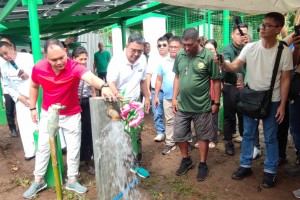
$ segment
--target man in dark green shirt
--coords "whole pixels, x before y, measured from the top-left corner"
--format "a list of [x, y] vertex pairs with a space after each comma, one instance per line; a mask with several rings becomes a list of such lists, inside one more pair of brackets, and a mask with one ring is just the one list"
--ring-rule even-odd
[[[242, 83], [245, 76], [246, 72], [245, 66], [234, 72], [230, 72], [222, 71], [223, 93], [224, 117], [224, 127], [223, 125], [224, 140], [226, 141], [225, 152], [228, 155], [233, 156], [235, 152], [234, 148], [234, 144], [232, 142], [232, 134], [236, 132], [236, 113], [238, 117], [239, 132], [242, 137], [243, 131], [243, 118], [241, 114], [237, 113], [237, 104], [236, 100], [240, 90], [238, 83], [238, 77], [237, 79], [238, 73], [241, 79]], [[222, 52], [224, 55], [224, 61], [228, 61], [232, 62], [240, 53], [242, 49], [247, 38], [248, 32], [248, 25], [242, 22], [239, 26], [245, 35], [242, 37], [238, 29], [238, 26], [234, 26], [231, 34], [232, 42], [226, 46], [224, 48]]]
[[101, 41], [98, 45], [99, 51], [94, 54], [94, 62], [93, 67], [94, 71], [97, 70], [98, 76], [98, 77], [106, 82], [106, 78], [107, 70], [108, 65], [111, 58], [111, 56], [109, 52], [105, 50], [104, 51], [104, 46], [102, 42]]
[[[198, 168], [197, 181], [204, 181], [208, 176], [208, 168], [206, 164], [209, 140], [213, 138], [214, 134], [213, 135], [212, 113], [218, 112], [220, 103], [221, 77], [219, 68], [213, 61], [213, 56], [212, 52], [204, 48], [200, 45], [199, 34], [197, 30], [193, 28], [188, 28], [183, 33], [182, 38], [183, 50], [178, 52], [174, 64], [173, 71], [175, 74], [173, 90], [172, 105], [173, 112], [176, 113], [174, 119], [174, 132], [173, 139], [178, 145], [182, 155], [182, 159], [180, 167], [175, 174], [179, 176], [185, 174], [189, 169], [193, 167], [194, 163], [188, 154], [188, 141], [190, 141], [192, 137], [191, 130], [191, 121], [193, 121], [195, 126], [195, 131], [198, 141], [200, 156], [200, 162]], [[210, 94], [210, 80], [212, 78], [215, 95], [215, 100], [213, 104], [211, 103]]]

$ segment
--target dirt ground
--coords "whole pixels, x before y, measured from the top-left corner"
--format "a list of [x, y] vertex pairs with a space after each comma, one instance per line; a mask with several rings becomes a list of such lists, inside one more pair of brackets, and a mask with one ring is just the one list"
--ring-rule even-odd
[[[232, 199], [281, 200], [294, 199], [291, 191], [300, 188], [299, 177], [293, 177], [285, 174], [284, 168], [293, 165], [295, 158], [295, 151], [290, 140], [287, 149], [287, 156], [289, 163], [278, 168], [278, 183], [276, 187], [271, 189], [266, 189], [261, 187], [262, 176], [263, 174], [264, 148], [262, 148], [263, 156], [252, 162], [253, 175], [251, 177], [238, 181], [231, 179], [232, 172], [237, 169], [239, 164], [240, 144], [235, 143], [236, 153], [234, 157], [227, 156], [224, 152], [224, 144], [222, 140], [223, 135], [219, 135], [219, 142], [216, 148], [209, 151], [208, 158], [209, 178], [202, 182], [196, 181], [197, 167], [189, 171], [186, 175], [179, 177], [175, 175], [175, 171], [179, 166], [181, 159], [180, 153], [178, 148], [167, 155], [162, 155], [161, 152], [164, 147], [164, 142], [158, 143], [153, 141], [155, 134], [152, 115], [148, 114], [145, 120], [145, 129], [142, 134], [143, 140], [143, 166], [150, 171], [151, 175], [149, 179], [140, 179], [138, 187], [142, 195], [142, 199], [157, 200], [172, 200], [225, 199]], [[29, 186], [30, 182], [33, 178], [34, 160], [29, 161], [25, 161], [20, 138], [11, 138], [9, 135], [9, 130], [7, 126], [0, 126], [0, 200], [14, 200], [23, 199], [22, 194]], [[78, 196], [74, 193], [63, 190], [64, 195], [64, 199], [97, 199], [96, 194], [95, 178], [82, 169], [81, 174], [80, 182], [89, 187], [89, 192], [83, 196]], [[38, 193], [36, 199], [42, 200], [49, 200], [56, 199], [55, 189], [49, 189]], [[194, 148], [191, 155], [196, 165], [199, 161], [198, 150]], [[260, 135], [261, 144], [263, 144], [263, 136]]]

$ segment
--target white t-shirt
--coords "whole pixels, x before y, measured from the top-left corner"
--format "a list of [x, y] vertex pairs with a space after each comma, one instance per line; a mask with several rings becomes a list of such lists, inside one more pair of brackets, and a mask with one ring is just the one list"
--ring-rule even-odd
[[135, 99], [139, 98], [140, 94], [140, 83], [141, 81], [146, 79], [146, 66], [147, 64], [145, 56], [141, 55], [141, 57], [133, 64], [130, 63], [127, 58], [125, 52], [123, 52], [113, 56], [108, 66], [107, 73], [107, 80], [109, 83], [114, 82], [116, 83], [116, 87], [118, 91], [122, 94], [124, 93], [123, 98], [126, 99]]
[[165, 62], [165, 60], [169, 59], [169, 55], [165, 57], [160, 56], [159, 54], [154, 54], [156, 55], [151, 55], [149, 58], [147, 66], [147, 74], [151, 74], [151, 88], [155, 88], [156, 81], [157, 75], [157, 70], [160, 65]]
[[[238, 58], [243, 61], [247, 63], [247, 76], [248, 84], [250, 88], [258, 91], [268, 90], [270, 87], [273, 70], [278, 50], [279, 42], [273, 47], [269, 49], [263, 47], [260, 39], [259, 41], [252, 43], [247, 44], [242, 50]], [[292, 70], [293, 66], [293, 62], [291, 50], [283, 44], [284, 48], [281, 57], [277, 75], [276, 77], [275, 84], [273, 92], [272, 101], [276, 102], [281, 100], [280, 91], [280, 85], [281, 71], [287, 71]]]
[[16, 103], [18, 96], [22, 95], [29, 98], [29, 92], [30, 84], [32, 69], [34, 65], [34, 61], [32, 55], [28, 53], [17, 52], [17, 54], [15, 60], [14, 60], [19, 69], [23, 69], [28, 75], [30, 77], [26, 80], [22, 80], [19, 76], [18, 78], [18, 73], [19, 71], [14, 68], [10, 63], [11, 62], [5, 62], [1, 65], [1, 69], [4, 81], [7, 85], [5, 88], [8, 93]]

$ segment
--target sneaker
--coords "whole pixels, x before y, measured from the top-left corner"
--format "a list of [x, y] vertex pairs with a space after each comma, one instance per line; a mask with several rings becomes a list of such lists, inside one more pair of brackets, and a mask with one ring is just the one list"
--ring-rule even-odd
[[185, 158], [183, 158], [180, 165], [179, 169], [177, 169], [176, 174], [178, 176], [184, 175], [188, 170], [194, 167], [194, 164], [191, 158], [189, 157]]
[[295, 191], [294, 189], [293, 194], [295, 198], [300, 198], [300, 189], [296, 190]]
[[296, 166], [291, 168], [286, 168], [285, 171], [287, 174], [292, 175], [299, 175], [300, 173], [300, 166]]
[[14, 129], [12, 129], [11, 132], [10, 136], [13, 137], [18, 137], [17, 131]]
[[237, 171], [235, 171], [232, 175], [232, 179], [241, 180], [244, 178], [249, 176], [252, 175], [252, 169], [250, 168], [239, 167]]
[[274, 187], [276, 183], [276, 174], [273, 174], [265, 172], [264, 175], [263, 181], [262, 183], [263, 187], [268, 188]]
[[163, 134], [157, 134], [157, 135], [154, 139], [155, 142], [160, 142], [165, 140], [165, 135]]
[[213, 142], [209, 142], [209, 149], [212, 149], [216, 147], [216, 144]]
[[258, 148], [254, 146], [252, 159], [254, 160], [260, 157], [261, 155], [261, 150]]
[[148, 178], [150, 176], [149, 172], [145, 169], [143, 167], [139, 166], [140, 167], [133, 167], [129, 170], [132, 172], [143, 178]]
[[199, 147], [199, 145], [197, 141], [194, 145], [194, 147], [198, 149]]
[[87, 190], [87, 187], [83, 186], [76, 180], [72, 183], [68, 183], [67, 181], [66, 185], [66, 189], [69, 190], [74, 191], [79, 194], [83, 194], [87, 192], [88, 188]]
[[233, 135], [232, 133], [232, 138], [235, 138], [240, 136], [240, 134], [238, 133], [234, 133]]
[[240, 136], [236, 137], [232, 140], [237, 143], [241, 143], [242, 141], [242, 137]]
[[46, 188], [47, 186], [47, 184], [44, 180], [44, 182], [39, 184], [34, 181], [33, 181], [30, 187], [23, 195], [24, 198], [29, 199], [30, 199], [34, 196], [40, 191]]
[[208, 168], [206, 164], [202, 164], [200, 163], [198, 167], [198, 171], [197, 178], [198, 181], [205, 181], [203, 180], [207, 179], [208, 175]]
[[176, 149], [176, 145], [171, 146], [167, 145], [166, 145], [162, 152], [163, 155], [165, 155]]
[[230, 141], [228, 142], [227, 143], [225, 147], [225, 153], [230, 156], [233, 156], [235, 153], [234, 144]]

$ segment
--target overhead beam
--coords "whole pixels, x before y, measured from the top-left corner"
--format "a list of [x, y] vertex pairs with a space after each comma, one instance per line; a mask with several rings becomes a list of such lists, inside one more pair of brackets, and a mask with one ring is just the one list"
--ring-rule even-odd
[[79, 0], [79, 1], [68, 8], [59, 14], [52, 18], [52, 22], [53, 22], [52, 24], [43, 28], [44, 29], [49, 28], [47, 27], [53, 26], [53, 24], [58, 22], [65, 18], [65, 17], [70, 16], [77, 11], [81, 9], [87, 5], [91, 3], [96, 0]]
[[[116, 13], [120, 11], [131, 7], [140, 3], [144, 1], [145, 0], [131, 0], [127, 2], [126, 2], [107, 11], [101, 13], [97, 15], [98, 17], [98, 19], [93, 22], [90, 23], [84, 26], [80, 26], [75, 29], [74, 31], [76, 30], [85, 29], [85, 26], [90, 25], [92, 25], [98, 22], [99, 21], [103, 20], [103, 18], [104, 18], [111, 15]], [[58, 37], [60, 33], [61, 35], [62, 33], [60, 31], [50, 36], [51, 37]]]
[[21, 1], [22, 0], [9, 0], [5, 6], [0, 12], [0, 22], [1, 22], [8, 16]]
[[[103, 12], [98, 15], [99, 17], [99, 19], [94, 21], [90, 24], [96, 23], [106, 17], [114, 14], [120, 11], [131, 7], [140, 3], [144, 1], [145, 0], [131, 0], [118, 6], [107, 11]], [[78, 29], [81, 29], [85, 27], [83, 27], [78, 27]]]

